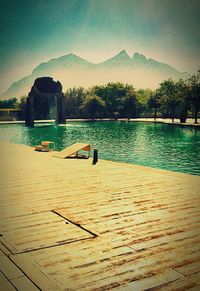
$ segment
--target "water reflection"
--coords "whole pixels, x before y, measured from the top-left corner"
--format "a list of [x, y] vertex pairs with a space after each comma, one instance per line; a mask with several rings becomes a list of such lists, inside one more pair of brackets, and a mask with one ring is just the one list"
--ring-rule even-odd
[[67, 131], [66, 127], [59, 127], [56, 125], [51, 125], [53, 124], [49, 125], [43, 125], [37, 126], [33, 128], [27, 128], [26, 135], [25, 133], [26, 138], [26, 142], [25, 143], [29, 145], [34, 146], [41, 143], [41, 141], [47, 140], [55, 143], [55, 147], [59, 149], [61, 149], [65, 147], [66, 145], [66, 131]]

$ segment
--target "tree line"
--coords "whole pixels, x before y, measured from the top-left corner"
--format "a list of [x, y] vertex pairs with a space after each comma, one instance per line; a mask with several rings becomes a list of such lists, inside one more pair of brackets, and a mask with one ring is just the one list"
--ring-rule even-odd
[[[185, 122], [189, 114], [194, 117], [196, 124], [199, 111], [200, 111], [200, 69], [196, 75], [192, 75], [189, 79], [176, 81], [169, 79], [162, 82], [157, 90], [145, 89], [136, 90], [132, 85], [118, 82], [111, 82], [105, 85], [97, 85], [92, 87], [87, 90], [81, 87], [75, 88], [76, 87], [70, 88], [65, 92], [64, 97], [66, 118], [87, 118], [91, 119], [102, 118], [111, 118], [115, 119], [120, 118], [154, 117], [155, 120], [158, 117], [171, 118], [173, 122], [175, 118], [180, 118], [180, 122]], [[25, 109], [26, 97], [22, 97], [19, 101], [15, 98], [0, 101], [0, 108], [17, 108], [21, 109], [25, 117]], [[42, 118], [52, 118], [55, 113], [55, 106], [52, 106], [52, 100], [49, 104], [49, 110], [46, 110], [48, 116], [42, 116]]]
[[188, 80], [184, 80], [180, 79], [179, 81], [175, 81], [171, 79], [166, 80], [161, 83], [159, 88], [152, 93], [147, 103], [149, 107], [154, 109], [154, 119], [156, 119], [159, 111], [162, 117], [171, 117], [173, 123], [175, 117], [180, 119], [182, 123], [186, 122], [187, 117], [189, 112], [191, 112], [195, 120], [195, 123], [197, 123], [198, 114], [200, 110], [200, 71], [198, 71], [198, 74], [191, 76]]

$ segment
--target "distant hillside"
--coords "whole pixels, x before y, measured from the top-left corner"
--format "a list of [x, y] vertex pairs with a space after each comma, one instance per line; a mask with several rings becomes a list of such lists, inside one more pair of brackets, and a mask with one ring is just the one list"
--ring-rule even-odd
[[18, 97], [28, 94], [34, 81], [37, 77], [50, 76], [62, 83], [64, 92], [68, 87], [77, 86], [82, 86], [86, 88], [93, 85], [100, 84], [105, 84], [109, 82], [120, 82], [133, 84], [134, 88], [155, 88], [159, 86], [159, 83], [166, 79], [171, 78], [177, 80], [181, 78], [186, 79], [189, 75], [186, 73], [181, 73], [169, 65], [162, 63], [152, 59], [147, 59], [143, 54], [135, 53], [132, 58], [124, 50], [115, 56], [105, 61], [98, 64], [94, 64], [73, 54], [66, 55], [58, 58], [52, 59], [49, 61], [41, 64], [36, 67], [29, 76], [25, 77], [22, 79], [13, 83], [8, 89], [8, 90], [1, 95], [1, 99], [5, 98]]

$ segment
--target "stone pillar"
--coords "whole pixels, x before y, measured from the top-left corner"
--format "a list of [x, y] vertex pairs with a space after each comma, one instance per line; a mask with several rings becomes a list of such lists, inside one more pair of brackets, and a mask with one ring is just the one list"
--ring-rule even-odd
[[33, 97], [29, 96], [27, 99], [26, 104], [26, 114], [25, 125], [28, 127], [34, 127], [34, 102]]
[[65, 114], [64, 95], [62, 92], [62, 86], [60, 82], [58, 80], [57, 82], [53, 81], [53, 78], [49, 77], [40, 77], [35, 80], [27, 99], [26, 108], [26, 116], [25, 125], [31, 127], [35, 126], [34, 125], [34, 113], [38, 111], [43, 113], [45, 111], [45, 105], [49, 110], [48, 105], [49, 104], [45, 104], [45, 100], [48, 98], [54, 98], [55, 96], [56, 102], [56, 106], [57, 112], [56, 117], [56, 121], [58, 124], [63, 123], [65, 123]]

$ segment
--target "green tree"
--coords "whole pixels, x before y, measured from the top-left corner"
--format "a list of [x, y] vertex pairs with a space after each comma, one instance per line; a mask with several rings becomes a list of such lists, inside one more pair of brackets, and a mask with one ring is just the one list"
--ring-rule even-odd
[[[89, 92], [90, 94], [94, 94], [100, 97], [105, 103], [105, 113], [107, 117], [112, 117], [112, 118], [120, 115], [128, 115], [132, 114], [135, 109], [133, 110], [129, 108], [125, 105], [131, 102], [132, 102], [133, 107], [135, 108], [135, 100], [136, 94], [135, 90], [132, 85], [124, 84], [117, 82], [115, 83], [111, 82], [106, 85], [102, 86], [95, 86], [91, 88]], [[126, 113], [126, 109], [130, 111]]]
[[195, 124], [199, 123], [197, 121], [198, 113], [200, 110], [200, 73], [199, 71], [197, 75], [193, 75], [188, 81], [188, 96], [189, 102], [194, 111]]
[[65, 100], [67, 115], [71, 115], [71, 116], [76, 118], [80, 117], [80, 113], [79, 110], [84, 100], [85, 95], [86, 97], [86, 92], [84, 88], [80, 87], [76, 88], [74, 87], [68, 89], [65, 94]]
[[126, 95], [125, 94], [124, 85], [121, 83], [108, 83], [105, 87], [104, 95], [102, 97], [103, 101], [104, 100], [107, 113], [108, 113], [109, 117], [115, 117], [119, 112], [122, 108], [122, 97]]
[[149, 97], [147, 104], [148, 102], [148, 107], [153, 108], [154, 108], [154, 120], [156, 120], [157, 116], [157, 111], [160, 106], [160, 101], [161, 95], [159, 90], [157, 89], [156, 91], [151, 93], [150, 98]]
[[126, 96], [123, 101], [123, 107], [121, 111], [123, 117], [127, 117], [129, 119], [132, 117], [136, 117], [137, 109], [137, 105], [136, 98], [133, 96], [129, 96], [131, 95], [127, 96]]
[[147, 89], [138, 89], [136, 92], [137, 101], [141, 104], [145, 105], [145, 103], [146, 105], [148, 101], [153, 92], [153, 90], [149, 88], [145, 88]]
[[181, 79], [177, 82], [176, 83], [176, 90], [177, 98], [179, 101], [177, 107], [177, 115], [180, 119], [181, 124], [182, 123], [185, 123], [187, 118], [187, 113], [189, 108], [188, 95], [188, 88], [185, 82]]
[[170, 113], [172, 120], [172, 122], [174, 122], [175, 114], [177, 108], [180, 103], [180, 96], [178, 93], [178, 88], [176, 82], [171, 79], [170, 79], [163, 81], [160, 85], [159, 91], [160, 93], [160, 103], [162, 106], [164, 105]]
[[81, 107], [82, 110], [84, 114], [84, 116], [89, 118], [94, 119], [98, 117], [101, 117], [105, 107], [105, 103], [99, 96], [95, 95], [87, 95]]
[[138, 104], [136, 96], [136, 92], [133, 86], [128, 84], [124, 85], [124, 91], [123, 96], [121, 100], [121, 104], [122, 108], [120, 111], [122, 117], [126, 117], [129, 119], [132, 117], [136, 117], [137, 113], [137, 108]]
[[10, 99], [4, 100], [0, 100], [0, 108], [17, 108], [18, 103], [17, 98], [12, 98]]
[[137, 105], [137, 112], [139, 115], [143, 114], [141, 115], [146, 115], [149, 107], [148, 106], [148, 101], [150, 97], [153, 93], [153, 90], [148, 88], [144, 89], [139, 89], [136, 91]]

